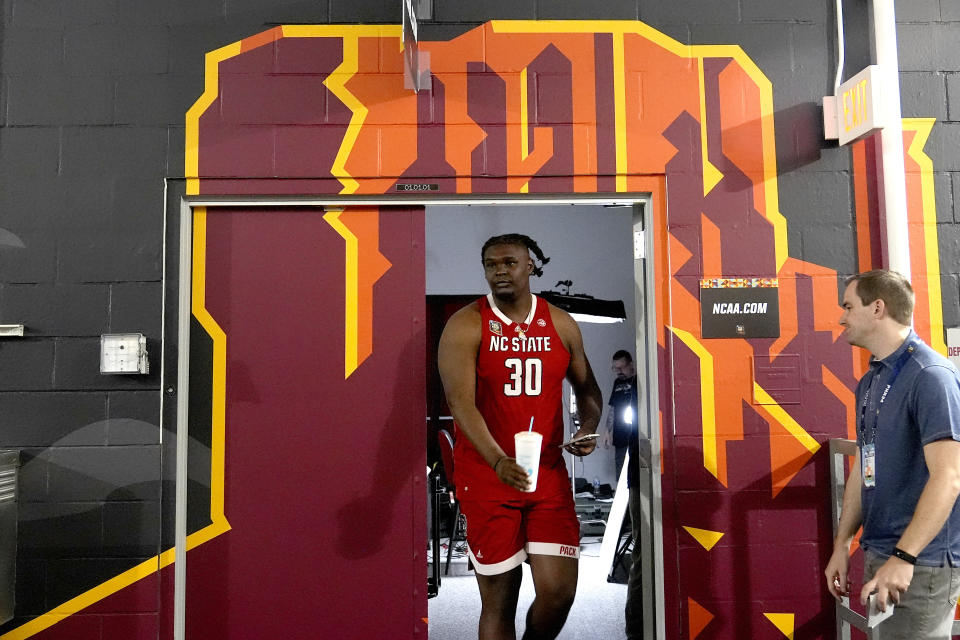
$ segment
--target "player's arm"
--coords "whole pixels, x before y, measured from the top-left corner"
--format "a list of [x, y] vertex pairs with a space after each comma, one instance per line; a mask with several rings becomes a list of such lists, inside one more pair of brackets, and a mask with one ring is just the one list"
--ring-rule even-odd
[[438, 353], [438, 367], [448, 405], [461, 433], [466, 436], [482, 457], [496, 472], [501, 481], [522, 490], [529, 481], [525, 472], [513, 459], [509, 458], [491, 435], [483, 417], [476, 406], [476, 360], [481, 337], [480, 316], [475, 304], [460, 310], [450, 318], [441, 336]]
[[848, 596], [850, 587], [848, 579], [849, 560], [850, 548], [853, 540], [862, 523], [861, 489], [862, 483], [858, 448], [844, 491], [841, 514], [835, 539], [833, 551], [825, 571], [828, 590], [837, 600], [842, 596]]
[[[566, 376], [575, 394], [581, 426], [573, 438], [587, 434], [596, 433], [602, 413], [602, 395], [584, 351], [582, 336], [576, 323], [566, 312], [551, 306], [551, 317], [560, 337], [571, 356]], [[584, 443], [570, 446], [566, 449], [575, 455], [586, 455], [592, 452], [596, 446], [595, 438]]]

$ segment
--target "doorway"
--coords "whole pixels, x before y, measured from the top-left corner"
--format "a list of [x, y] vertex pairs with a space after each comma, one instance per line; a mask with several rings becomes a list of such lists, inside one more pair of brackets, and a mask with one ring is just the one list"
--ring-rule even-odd
[[[344, 408], [344, 395], [330, 392], [331, 377], [325, 362], [337, 362], [340, 384], [344, 382], [343, 308], [348, 303], [344, 293], [343, 257], [351, 250], [350, 235], [378, 234], [383, 255], [393, 264], [386, 274], [390, 286], [378, 288], [374, 303], [388, 306], [374, 314], [378, 335], [403, 334], [385, 350], [379, 342], [373, 358], [384, 358], [369, 381], [369, 389], [386, 379], [402, 382], [410, 387], [396, 388], [390, 398], [411, 398], [410, 443], [424, 441], [425, 388], [415, 393], [411, 380], [424, 382], [423, 338], [425, 295], [478, 295], [485, 291], [479, 261], [479, 243], [435, 264], [423, 255], [424, 233], [447, 224], [445, 235], [461, 238], [467, 226], [484, 238], [504, 231], [524, 232], [537, 239], [552, 260], [542, 283], [544, 291], [572, 279], [571, 292], [624, 301], [628, 317], [618, 328], [627, 332], [611, 339], [608, 327], [580, 325], [606, 403], [610, 389], [610, 354], [631, 346], [643, 371], [654, 371], [656, 340], [651, 332], [651, 314], [638, 312], [638, 305], [653, 306], [643, 292], [652, 282], [652, 270], [640, 266], [647, 283], [641, 287], [634, 256], [636, 217], [644, 210], [634, 204], [644, 199], [631, 196], [626, 203], [594, 200], [409, 203], [263, 200], [179, 200], [179, 230], [168, 230], [168, 263], [180, 266], [179, 286], [167, 286], [173, 325], [168, 335], [179, 335], [178, 340], [168, 340], [164, 386], [178, 415], [168, 421], [176, 438], [165, 445], [169, 481], [176, 474], [177, 524], [175, 578], [164, 577], [175, 611], [174, 638], [184, 638], [192, 628], [217, 634], [235, 624], [272, 625], [275, 630], [279, 612], [301, 597], [274, 590], [262, 605], [244, 607], [242, 618], [233, 591], [255, 595], [248, 586], [253, 570], [278, 575], [274, 554], [258, 570], [250, 561], [256, 556], [234, 553], [243, 542], [243, 549], [266, 549], [257, 540], [277, 539], [263, 508], [278, 522], [293, 517], [281, 538], [293, 541], [286, 549], [308, 548], [312, 534], [323, 540], [323, 531], [309, 524], [335, 502], [328, 490], [342, 497], [345, 509], [334, 509], [327, 520], [340, 524], [347, 521], [378, 523], [370, 532], [383, 539], [383, 525], [412, 532], [411, 546], [418, 552], [426, 547], [423, 462], [426, 456], [421, 444], [420, 453], [404, 460], [408, 473], [398, 475], [393, 486], [403, 491], [373, 500], [362, 486], [344, 485], [335, 478], [350, 476], [350, 471], [311, 457], [309, 444], [319, 431], [289, 428], [317, 412], [302, 405], [331, 400], [327, 427], [386, 435], [385, 426], [392, 421], [357, 413], [381, 405], [359, 399], [349, 403], [351, 421], [336, 420]], [[391, 574], [400, 583], [418, 583], [400, 618], [426, 625], [426, 585], [418, 582], [423, 575], [423, 555], [413, 562], [405, 555], [403, 573]], [[370, 550], [384, 550], [373, 540], [341, 571], [322, 570], [327, 577], [348, 577], [382, 586], [383, 559]], [[659, 535], [657, 477], [652, 477], [648, 592], [645, 620], [654, 621], [654, 609], [662, 611], [662, 595], [655, 607], [654, 567], [663, 566], [653, 550]], [[613, 485], [612, 451], [570, 466], [573, 481]], [[216, 432], [216, 412], [226, 415], [220, 425], [242, 425], [247, 435], [259, 432], [280, 439], [285, 455], [272, 458], [268, 437], [259, 450], [254, 439], [241, 446], [238, 431]], [[313, 475], [303, 473], [311, 458], [318, 466], [325, 492], [313, 492], [307, 501], [291, 499], [292, 486], [298, 491], [311, 485]], [[381, 468], [395, 450], [374, 438], [365, 449], [370, 468]], [[285, 296], [307, 309], [312, 317], [338, 318], [336, 330], [321, 331], [301, 314], [291, 314]], [[319, 384], [318, 372], [301, 363], [299, 374], [285, 366], [324, 343], [322, 357], [306, 359], [322, 368], [327, 383]], [[464, 293], [447, 291], [430, 274], [452, 276], [448, 263], [463, 268], [465, 276], [450, 279], [467, 285]], [[271, 301], [266, 309], [242, 301], [253, 294], [236, 275], [244, 272]], [[251, 417], [269, 403], [281, 398], [284, 411], [294, 419], [278, 421]], [[282, 563], [299, 579], [317, 589], [315, 575], [301, 558]], [[297, 609], [297, 616], [284, 616], [294, 630], [289, 637], [312, 631], [304, 622], [316, 616], [316, 610]], [[614, 253], [618, 260], [616, 272], [625, 276], [621, 289], [613, 289], [610, 274], [604, 272]], [[256, 366], [230, 360], [240, 347], [264, 362]], [[229, 462], [241, 450], [246, 456], [247, 469], [259, 469], [252, 475]], [[368, 632], [342, 620], [341, 638]], [[315, 304], [324, 295], [335, 295], [335, 312]], [[615, 221], [615, 239], [604, 239], [597, 231]], [[337, 225], [351, 217], [333, 215], [345, 209], [361, 214], [341, 229]], [[272, 468], [301, 479], [294, 483], [277, 481]], [[378, 507], [369, 519], [349, 506], [365, 505]], [[314, 391], [304, 394], [286, 393], [306, 380]], [[542, 217], [541, 228], [520, 226], [521, 219]], [[244, 495], [254, 495], [242, 487], [256, 488], [257, 501], [237, 502]], [[307, 238], [322, 238], [323, 251], [313, 251]], [[207, 314], [214, 298], [222, 298], [217, 314]], [[297, 294], [297, 283], [310, 285], [310, 296]], [[216, 334], [218, 317], [225, 319], [225, 337]], [[350, 561], [351, 552], [346, 546], [334, 554]], [[356, 371], [369, 378], [370, 359]], [[365, 224], [361, 218], [378, 213], [378, 223]], [[650, 434], [654, 450], [660, 450], [657, 430]], [[655, 402], [639, 410], [657, 416]], [[321, 262], [298, 266], [308, 254]], [[304, 348], [282, 351], [286, 343], [307, 345]], [[212, 268], [198, 275], [196, 264], [206, 264]], [[325, 551], [316, 547], [310, 553], [318, 559]], [[355, 334], [352, 352], [361, 350]], [[226, 383], [216, 370], [227, 371]], [[413, 506], [408, 512], [400, 507], [405, 502]], [[279, 269], [279, 278], [266, 277]]]
[[[635, 198], [626, 203], [581, 202], [541, 203], [525, 201], [426, 205], [425, 220], [428, 370], [428, 456], [436, 461], [436, 428], [452, 430], [452, 420], [446, 407], [436, 369], [436, 345], [446, 320], [452, 313], [488, 291], [480, 263], [480, 247], [488, 237], [505, 233], [521, 233], [532, 237], [550, 259], [542, 277], [531, 279], [531, 291], [563, 291], [623, 302], [627, 317], [620, 323], [578, 322], [588, 357], [603, 395], [602, 429], [611, 408], [607, 405], [615, 379], [611, 359], [621, 349], [631, 353], [637, 366], [641, 400], [636, 412], [642, 441], [656, 440], [655, 449], [659, 451], [659, 429], [651, 429], [651, 415], [658, 420], [656, 385], [649, 382], [656, 358], [655, 315], [650, 291], [653, 275], [648, 267], [644, 218], [649, 213], [648, 198]], [[598, 446], [592, 455], [579, 459], [565, 454], [581, 522], [581, 587], [562, 637], [577, 638], [576, 624], [585, 624], [596, 637], [606, 637], [607, 624], [612, 633], [622, 633], [626, 595], [625, 579], [633, 543], [642, 548], [646, 637], [654, 637], [655, 621], [655, 568], [654, 538], [660, 536], [651, 507], [659, 500], [652, 495], [660, 486], [651, 476], [651, 464], [645, 459], [640, 475], [644, 519], [635, 525], [625, 518], [627, 495], [625, 467], [622, 484], [616, 472], [615, 449]], [[473, 573], [468, 573], [462, 524], [449, 519], [451, 511], [442, 510], [441, 584], [439, 597], [430, 602], [430, 639], [443, 640], [462, 637], [464, 621], [475, 622], [479, 613], [479, 598]], [[564, 422], [568, 433], [575, 432], [567, 403]], [[522, 593], [517, 625], [525, 613]], [[564, 396], [568, 403], [571, 395], [566, 387]]]

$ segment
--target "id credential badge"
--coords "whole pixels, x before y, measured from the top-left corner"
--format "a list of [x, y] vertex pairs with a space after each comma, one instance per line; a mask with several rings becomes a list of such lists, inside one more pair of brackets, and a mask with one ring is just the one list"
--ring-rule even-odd
[[876, 482], [875, 461], [875, 445], [871, 443], [863, 445], [862, 454], [862, 473], [863, 483], [865, 487], [874, 487]]

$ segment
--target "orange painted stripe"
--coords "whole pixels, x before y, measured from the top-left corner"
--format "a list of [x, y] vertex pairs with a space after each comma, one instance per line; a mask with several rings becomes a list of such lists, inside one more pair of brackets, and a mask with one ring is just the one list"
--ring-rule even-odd
[[867, 178], [866, 144], [861, 140], [854, 143], [851, 148], [853, 162], [855, 215], [857, 237], [858, 267], [859, 271], [869, 270], [873, 264], [870, 242], [870, 217]]
[[[867, 156], [867, 143], [864, 139], [852, 144], [852, 153], [854, 176], [855, 223], [856, 228], [858, 255], [858, 272], [868, 271], [879, 265], [879, 256], [874, 257], [871, 239], [873, 232], [872, 222], [874, 215], [870, 207], [870, 187], [868, 179], [868, 172], [870, 161]], [[853, 360], [853, 371], [858, 378], [865, 373], [868, 367], [869, 355], [864, 349], [853, 349], [851, 352]]]
[[358, 247], [357, 318], [357, 367], [361, 364], [373, 353], [373, 312], [374, 308], [373, 295], [374, 285], [379, 279], [392, 265], [379, 251], [379, 212], [377, 208], [370, 209], [352, 208], [344, 211], [339, 220], [357, 237]]
[[241, 52], [246, 52], [252, 50], [269, 43], [277, 41], [283, 37], [283, 32], [282, 27], [278, 25], [268, 30], [243, 39], [240, 43], [241, 47]]

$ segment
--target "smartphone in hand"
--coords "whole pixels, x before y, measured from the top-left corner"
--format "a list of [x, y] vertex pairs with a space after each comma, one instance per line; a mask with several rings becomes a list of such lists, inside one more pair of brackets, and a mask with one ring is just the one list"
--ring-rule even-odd
[[558, 446], [565, 447], [571, 445], [583, 443], [589, 441], [589, 440], [598, 438], [599, 434], [594, 433], [590, 434], [587, 434], [570, 440]]

